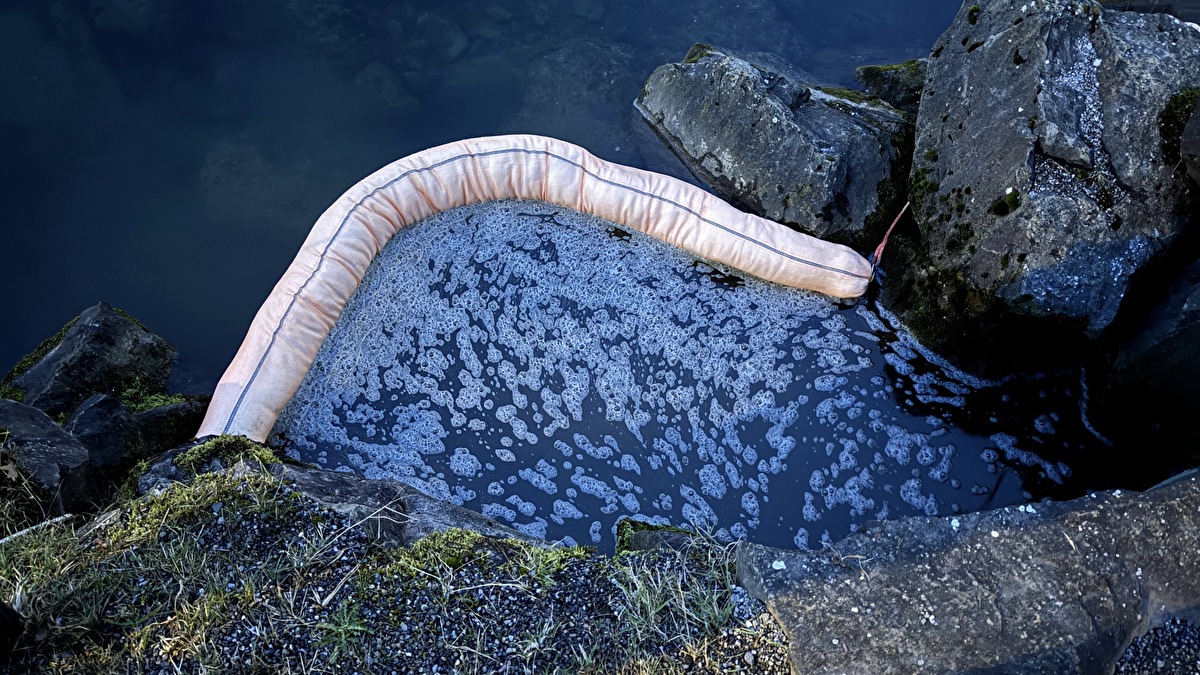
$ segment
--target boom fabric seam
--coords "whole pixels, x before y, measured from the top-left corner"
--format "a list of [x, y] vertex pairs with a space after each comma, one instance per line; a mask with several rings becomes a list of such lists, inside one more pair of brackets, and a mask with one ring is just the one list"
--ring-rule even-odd
[[393, 162], [350, 188], [320, 216], [299, 252], [257, 314], [242, 345], [217, 386], [198, 436], [237, 433], [262, 442], [303, 380], [316, 355], [376, 255], [401, 228], [437, 213], [468, 204], [504, 199], [534, 199], [577, 210], [656, 237], [699, 256], [780, 284], [817, 291], [839, 298], [855, 298], [865, 293], [873, 271], [871, 263], [851, 249], [801, 234], [774, 222], [743, 213], [699, 188], [673, 178], [600, 160], [578, 146], [546, 137], [519, 135], [464, 140], [433, 148]]

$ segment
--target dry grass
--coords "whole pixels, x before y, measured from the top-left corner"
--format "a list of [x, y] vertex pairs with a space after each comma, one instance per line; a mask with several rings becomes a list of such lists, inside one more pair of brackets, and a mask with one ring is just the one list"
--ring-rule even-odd
[[[28, 622], [11, 671], [37, 670], [92, 673], [139, 672], [164, 668], [171, 672], [370, 672], [386, 658], [389, 668], [423, 670], [430, 662], [455, 672], [602, 673], [722, 672], [714, 641], [732, 625], [730, 592], [735, 582], [732, 548], [698, 536], [681, 549], [601, 557], [583, 548], [544, 547], [457, 530], [427, 537], [410, 548], [386, 549], [369, 542], [361, 527], [319, 507], [249, 461], [221, 474], [203, 474], [151, 497], [121, 500], [92, 527], [70, 520], [47, 525], [0, 544], [0, 599], [16, 606]], [[18, 506], [34, 498], [27, 482], [0, 483], [0, 532], [10, 534], [47, 519], [50, 513]]]

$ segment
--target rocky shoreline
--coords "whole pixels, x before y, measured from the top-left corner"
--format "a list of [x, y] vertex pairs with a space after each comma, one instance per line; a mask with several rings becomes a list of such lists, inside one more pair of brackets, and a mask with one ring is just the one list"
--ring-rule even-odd
[[[268, 671], [399, 672], [1200, 672], [1200, 476], [1193, 469], [1143, 493], [1118, 490], [976, 514], [883, 521], [816, 551], [789, 551], [671, 531], [626, 531], [615, 558], [547, 544], [405, 486], [283, 462], [269, 449], [232, 436], [193, 440], [206, 400], [167, 391], [176, 350], [130, 316], [103, 303], [83, 312], [0, 380], [0, 602], [0, 669], [87, 672]], [[858, 70], [866, 92], [821, 86], [776, 60], [703, 44], [651, 73], [635, 107], [669, 148], [711, 189], [745, 209], [863, 250], [872, 249], [906, 201], [913, 205], [884, 257], [883, 299], [919, 337], [971, 371], [1002, 372], [1069, 362], [1087, 369], [1099, 432], [1124, 445], [1153, 444], [1179, 468], [1198, 463], [1196, 322], [1200, 193], [1200, 27], [1169, 16], [1054, 0], [1042, 3], [966, 4], [926, 59]], [[314, 43], [352, 60], [362, 45], [333, 39], [352, 16], [334, 12], [302, 23]], [[462, 33], [432, 17], [416, 23], [430, 42], [455, 51]], [[388, 89], [389, 71], [381, 66], [363, 76], [364, 85]], [[605, 11], [601, 5], [574, 3], [580, 16]]]

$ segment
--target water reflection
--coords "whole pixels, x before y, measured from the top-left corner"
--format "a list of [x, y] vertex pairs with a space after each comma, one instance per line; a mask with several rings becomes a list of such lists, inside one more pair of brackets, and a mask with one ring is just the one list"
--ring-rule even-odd
[[924, 55], [958, 7], [943, 0], [864, 0], [851, 7], [787, 0], [667, 2], [525, 1], [384, 2], [363, 0], [214, 3], [15, 0], [0, 7], [0, 148], [0, 192], [8, 206], [3, 227], [7, 278], [21, 280], [24, 291], [4, 295], [7, 328], [0, 337], [0, 363], [11, 364], [83, 307], [103, 298], [133, 313], [192, 357], [198, 389], [210, 388], [236, 348], [252, 316], [287, 264], [316, 216], [350, 184], [398, 157], [453, 139], [517, 131], [557, 136], [625, 164], [677, 173], [679, 169], [633, 114], [631, 103], [653, 67], [681, 58], [694, 41], [707, 41], [742, 52], [769, 52], [831, 84], [851, 84], [854, 66]]

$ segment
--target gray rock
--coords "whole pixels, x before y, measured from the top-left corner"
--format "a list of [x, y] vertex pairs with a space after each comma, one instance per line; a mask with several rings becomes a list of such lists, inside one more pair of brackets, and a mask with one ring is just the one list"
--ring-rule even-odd
[[[997, 325], [1027, 317], [1081, 340], [1098, 336], [1114, 319], [1133, 277], [1175, 242], [1187, 219], [1177, 211], [1187, 187], [1164, 160], [1158, 117], [1181, 87], [1200, 85], [1200, 32], [1171, 16], [1127, 13], [1059, 0], [1038, 3], [1006, 0], [964, 7], [933, 49], [919, 113], [911, 185], [914, 216], [920, 226], [919, 255], [902, 263], [907, 269], [897, 310], [919, 336], [938, 348], [979, 344]], [[1046, 342], [1045, 330], [1027, 329], [1010, 336], [1019, 351]]]
[[90, 506], [94, 494], [89, 479], [88, 450], [39, 409], [9, 400], [0, 400], [0, 429], [8, 430], [7, 449], [21, 470], [52, 496], [55, 508], [63, 512], [69, 512]]
[[193, 437], [202, 420], [207, 405], [200, 401], [188, 401], [159, 407], [133, 414], [119, 399], [102, 394], [95, 394], [80, 405], [62, 427], [89, 450], [89, 462], [93, 468], [115, 472], [124, 471], [136, 461], [180, 445]]
[[650, 75], [635, 105], [647, 121], [687, 166], [720, 196], [749, 211], [825, 239], [860, 247], [878, 236], [899, 206], [894, 203], [893, 166], [901, 160], [896, 145], [906, 131], [906, 120], [900, 111], [845, 90], [820, 90], [706, 45], [695, 45], [682, 62], [661, 66]]
[[273, 474], [294, 484], [296, 489], [325, 506], [345, 515], [356, 523], [363, 523], [372, 534], [386, 544], [407, 545], [426, 535], [454, 528], [470, 529], [490, 537], [513, 538], [534, 543], [545, 543], [540, 540], [516, 531], [478, 513], [433, 497], [397, 481], [368, 479], [352, 474], [328, 471], [316, 468], [280, 464], [271, 466]]
[[176, 447], [194, 437], [202, 422], [207, 408], [206, 401], [193, 400], [154, 408], [134, 414], [142, 453], [157, 454], [169, 448]]
[[[293, 484], [296, 490], [364, 526], [375, 538], [388, 545], [408, 545], [425, 535], [453, 528], [470, 529], [490, 537], [513, 538], [533, 543], [545, 543], [538, 539], [516, 531], [478, 513], [433, 497], [398, 481], [369, 479], [353, 474], [336, 472], [290, 463], [270, 464], [269, 472]], [[201, 439], [169, 451], [160, 456], [138, 480], [138, 494], [159, 492], [173, 483], [190, 481], [194, 475], [174, 462], [177, 456], [207, 439]], [[225, 467], [220, 460], [213, 460], [205, 470], [257, 470], [253, 467]]]
[[877, 96], [892, 106], [915, 116], [918, 111], [921, 92], [923, 88], [929, 59], [913, 59], [895, 64], [862, 66], [855, 69], [855, 77], [870, 94]]
[[806, 673], [1087, 673], [1110, 672], [1132, 638], [1166, 617], [1200, 608], [1200, 477], [1194, 474], [1142, 494], [1114, 491], [1060, 503], [1047, 503], [946, 518], [911, 518], [874, 524], [822, 551], [786, 551], [753, 544], [739, 545], [738, 568], [743, 585], [779, 619], [788, 635], [794, 670]]
[[71, 411], [80, 403], [95, 393], [118, 395], [125, 389], [139, 382], [143, 388], [156, 391], [165, 391], [176, 350], [172, 345], [105, 303], [100, 303], [82, 312], [78, 320], [66, 333], [61, 343], [15, 381], [14, 385], [25, 391], [24, 403], [53, 415]]
[[1196, 184], [1200, 186], [1200, 108], [1194, 111], [1184, 129], [1180, 143], [1180, 155], [1187, 169], [1188, 174]]
[[88, 448], [90, 463], [97, 468], [121, 464], [130, 450], [140, 447], [140, 436], [137, 423], [133, 415], [118, 398], [102, 394], [96, 394], [84, 401], [64, 424], [63, 429]]

